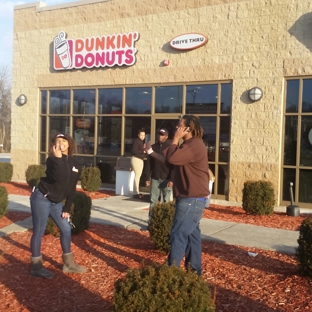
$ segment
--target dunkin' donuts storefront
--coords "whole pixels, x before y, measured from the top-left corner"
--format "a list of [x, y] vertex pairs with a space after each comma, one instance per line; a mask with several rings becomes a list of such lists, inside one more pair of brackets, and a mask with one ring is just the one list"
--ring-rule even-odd
[[278, 205], [289, 205], [288, 182], [293, 182], [295, 203], [311, 209], [312, 161], [312, 39], [309, 23], [312, 19], [312, 6], [308, 0], [302, 0], [298, 6], [287, 0], [283, 3], [228, 0], [220, 1], [181, 1], [171, 4], [164, 0], [157, 1], [157, 5], [141, 0], [127, 2], [120, 0], [90, 0], [46, 7], [42, 2], [15, 6], [14, 15], [14, 37], [12, 107], [11, 161], [14, 166], [13, 180], [25, 180], [25, 171], [30, 164], [44, 164], [48, 152], [50, 138], [57, 132], [69, 133], [76, 141], [76, 157], [82, 165], [98, 165], [103, 173], [103, 185], [114, 188], [116, 176], [114, 168], [120, 155], [130, 156], [132, 144], [140, 128], [145, 128], [148, 140], [155, 142], [157, 129], [167, 127], [171, 139], [178, 120], [182, 114], [195, 114], [199, 116], [204, 130], [204, 139], [211, 169], [216, 177], [212, 198], [237, 202], [241, 202], [243, 183], [247, 180], [266, 179], [274, 184]]

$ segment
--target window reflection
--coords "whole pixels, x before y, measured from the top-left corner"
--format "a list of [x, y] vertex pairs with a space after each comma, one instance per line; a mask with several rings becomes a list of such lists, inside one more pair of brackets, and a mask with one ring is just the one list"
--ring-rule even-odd
[[70, 132], [69, 121], [69, 117], [61, 116], [57, 117], [50, 117], [49, 132], [49, 136], [48, 140], [50, 144], [51, 141], [53, 137], [54, 138], [58, 133], [64, 133], [69, 134]]
[[121, 117], [98, 117], [98, 129], [97, 152], [98, 155], [120, 155], [121, 147]]
[[40, 151], [45, 152], [46, 150], [46, 132], [47, 118], [46, 116], [42, 116], [41, 119], [41, 123], [40, 142]]
[[195, 85], [187, 86], [186, 91], [186, 114], [200, 114], [217, 113], [217, 103], [218, 85], [215, 84], [211, 85]]
[[47, 112], [47, 92], [48, 91], [45, 90], [41, 91], [41, 112], [42, 114], [46, 114]]
[[93, 89], [83, 89], [81, 90], [74, 90], [74, 92], [73, 99], [74, 97], [73, 112], [75, 114], [94, 114], [95, 112], [95, 90]]
[[220, 145], [219, 154], [219, 161], [222, 162], [227, 162], [229, 161], [230, 141], [230, 116], [225, 116], [227, 117], [220, 117], [220, 142], [219, 147]]
[[296, 161], [297, 139], [297, 128], [298, 120], [297, 116], [286, 116], [285, 119], [285, 128], [284, 149], [284, 165], [296, 165]]
[[298, 112], [299, 91], [299, 80], [289, 80], [287, 81], [286, 94], [286, 111], [287, 113], [292, 112]]
[[70, 110], [70, 91], [68, 90], [53, 90], [51, 91], [50, 92], [50, 114], [69, 114]]
[[110, 88], [106, 89], [100, 89], [99, 92], [99, 106], [98, 110], [99, 114], [121, 114], [122, 112], [122, 89], [120, 88]]
[[204, 131], [203, 140], [206, 146], [208, 153], [208, 160], [210, 161], [214, 161], [217, 159], [215, 158], [216, 152], [216, 140], [217, 118], [215, 117], [201, 117], [200, 119], [201, 127], [202, 125]]
[[296, 177], [295, 179], [296, 173], [295, 169], [284, 169], [283, 172], [283, 196], [282, 200], [286, 201], [290, 201], [290, 194], [289, 183], [292, 182], [293, 184], [293, 196], [295, 199], [295, 189], [296, 189], [295, 185]]
[[156, 92], [155, 101], [155, 112], [158, 113], [181, 113], [182, 109], [182, 86], [161, 86], [155, 88]]
[[150, 131], [151, 121], [150, 117], [126, 117], [125, 120], [125, 155], [132, 155], [132, 146], [135, 139], [137, 138], [139, 130], [143, 128], [145, 129], [146, 136], [145, 137], [145, 142], [151, 141], [150, 140]]
[[231, 114], [232, 100], [232, 84], [230, 83], [226, 84], [221, 84], [221, 105], [220, 112], [224, 114], [225, 113], [229, 114], [230, 112]]
[[299, 191], [299, 202], [312, 203], [311, 184], [312, 186], [312, 171], [310, 170], [300, 170], [299, 175], [299, 186], [300, 184]]
[[302, 111], [305, 112], [312, 112], [312, 79], [304, 79], [303, 82], [302, 102]]
[[138, 87], [140, 88], [127, 88], [126, 91], [126, 113], [131, 114], [150, 114], [151, 112], [152, 90], [153, 89], [149, 87], [147, 88], [142, 88]]
[[94, 152], [94, 117], [86, 117], [83, 116], [79, 117], [75, 117], [73, 118], [74, 130], [74, 138], [76, 146], [76, 153], [79, 154], [93, 154]]
[[301, 123], [301, 131], [300, 150], [300, 166], [312, 166], [312, 116], [302, 116]]
[[116, 176], [115, 165], [116, 167], [117, 158], [115, 157], [104, 157], [100, 158], [97, 158], [96, 163], [97, 167], [100, 169], [101, 175], [101, 179], [102, 183], [115, 183]]

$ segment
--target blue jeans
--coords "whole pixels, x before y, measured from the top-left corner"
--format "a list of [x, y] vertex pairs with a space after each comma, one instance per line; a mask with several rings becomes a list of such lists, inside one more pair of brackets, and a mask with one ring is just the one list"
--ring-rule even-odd
[[199, 225], [205, 206], [206, 198], [202, 198], [198, 199], [194, 198], [176, 198], [175, 213], [170, 235], [170, 241], [171, 249], [168, 258], [168, 264], [179, 266], [185, 253], [185, 264], [186, 269], [190, 265], [193, 270], [200, 276], [202, 270], [201, 253], [202, 249], [201, 244], [201, 233]]
[[61, 246], [64, 254], [71, 252], [71, 228], [69, 222], [61, 217], [62, 211], [62, 203], [53, 203], [40, 192], [39, 189], [35, 189], [35, 191], [31, 194], [30, 201], [32, 216], [33, 229], [33, 233], [31, 238], [30, 245], [32, 257], [39, 257], [41, 254], [41, 245], [42, 237], [44, 233], [46, 226], [49, 215], [51, 217], [58, 227], [61, 233], [60, 238]]
[[158, 180], [153, 179], [151, 180], [150, 195], [150, 200], [149, 219], [150, 219], [152, 215], [152, 210], [154, 206], [157, 202], [158, 201], [161, 194], [162, 192], [164, 202], [169, 202], [171, 197], [172, 189], [172, 187], [168, 187], [167, 185], [169, 181], [167, 180]]

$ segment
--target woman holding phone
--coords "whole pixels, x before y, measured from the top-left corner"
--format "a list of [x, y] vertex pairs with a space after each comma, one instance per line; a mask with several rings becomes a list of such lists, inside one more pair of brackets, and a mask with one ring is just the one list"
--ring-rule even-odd
[[[50, 154], [46, 161], [46, 177], [41, 178], [38, 186], [33, 189], [30, 199], [33, 227], [33, 232], [30, 243], [31, 255], [31, 275], [36, 277], [47, 278], [51, 278], [55, 275], [50, 271], [44, 268], [42, 263], [41, 246], [42, 237], [45, 230], [49, 215], [53, 220], [61, 232], [60, 241], [63, 253], [62, 258], [64, 263], [62, 271], [68, 273], [82, 273], [87, 272], [85, 268], [76, 264], [73, 258], [73, 254], [71, 251], [71, 239], [70, 210], [73, 200], [79, 175], [78, 166], [73, 156], [75, 145], [74, 139], [69, 135], [60, 133], [55, 136], [51, 143]], [[65, 198], [65, 203], [63, 207], [62, 202]]]

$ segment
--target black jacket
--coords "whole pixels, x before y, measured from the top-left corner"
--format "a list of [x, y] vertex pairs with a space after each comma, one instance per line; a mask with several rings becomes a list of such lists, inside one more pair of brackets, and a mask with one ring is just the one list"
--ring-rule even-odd
[[[151, 173], [151, 178], [157, 180], [168, 180], [172, 181], [173, 177], [173, 166], [167, 163], [167, 164], [162, 163], [157, 160], [151, 156], [149, 156], [148, 159], [149, 172]], [[158, 142], [152, 145], [152, 150], [153, 148], [154, 153], [163, 154], [162, 152], [167, 148], [170, 146], [170, 141], [169, 143], [168, 140], [163, 143]]]
[[144, 142], [138, 138], [136, 138], [133, 144], [132, 151], [132, 155], [143, 160], [146, 154], [144, 154]]
[[53, 156], [49, 156], [46, 161], [46, 177], [41, 178], [38, 187], [41, 192], [46, 195], [49, 200], [55, 203], [59, 203], [66, 199], [66, 202], [63, 208], [63, 212], [70, 212], [70, 208], [72, 204], [76, 189], [76, 185], [80, 174], [76, 160], [70, 156], [62, 155], [62, 158], [58, 158]]

